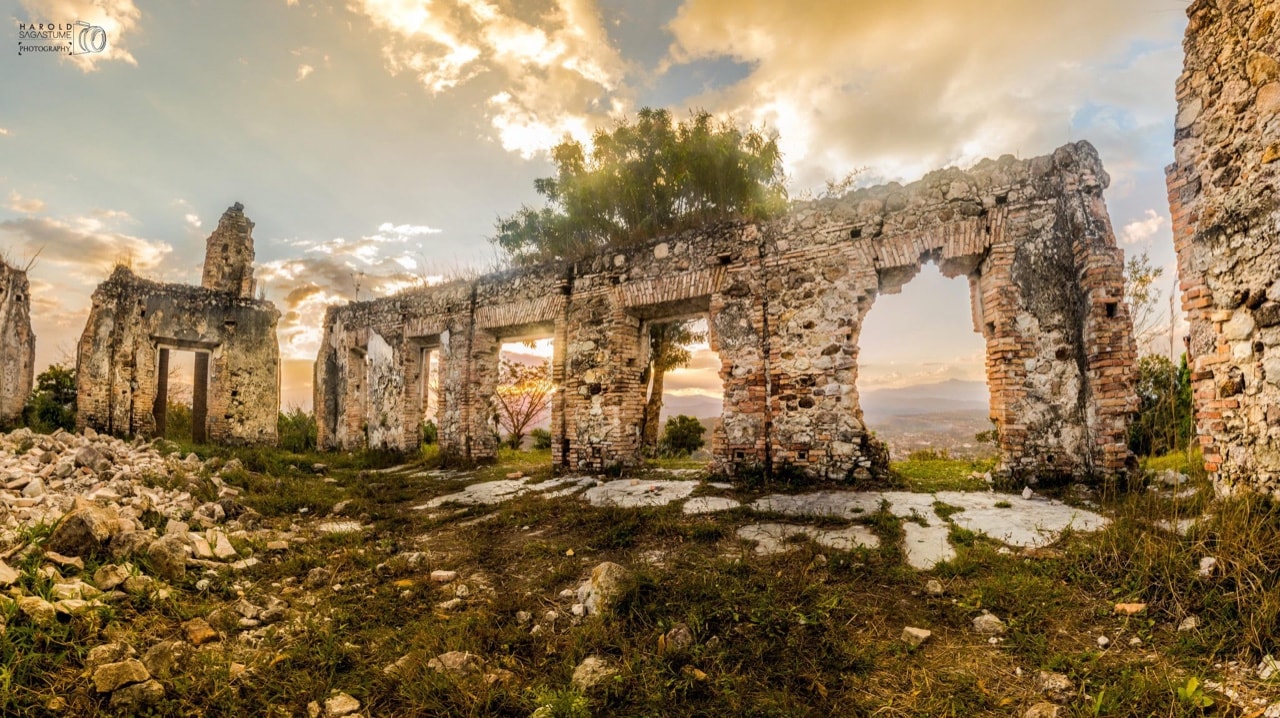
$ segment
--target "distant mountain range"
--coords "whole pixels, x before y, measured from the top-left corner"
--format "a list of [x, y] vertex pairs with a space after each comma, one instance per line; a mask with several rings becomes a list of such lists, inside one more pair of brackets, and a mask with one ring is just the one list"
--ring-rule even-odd
[[[869, 424], [890, 417], [946, 413], [985, 414], [989, 407], [989, 395], [987, 385], [983, 382], [948, 380], [943, 382], [899, 388], [871, 390], [860, 395], [862, 409]], [[668, 396], [663, 404], [662, 418], [682, 414], [700, 418], [713, 418], [721, 416], [722, 401], [719, 397], [695, 396]]]
[[957, 380], [948, 380], [943, 382], [898, 388], [867, 391], [860, 395], [860, 401], [867, 423], [874, 424], [887, 418], [925, 414], [987, 412], [989, 405], [989, 392], [985, 382]]

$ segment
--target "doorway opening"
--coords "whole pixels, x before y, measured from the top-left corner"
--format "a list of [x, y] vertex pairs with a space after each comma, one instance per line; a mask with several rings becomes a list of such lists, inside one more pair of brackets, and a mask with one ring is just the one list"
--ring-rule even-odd
[[944, 276], [933, 262], [926, 263], [905, 289], [879, 295], [865, 317], [860, 331], [857, 386], [864, 424], [888, 445], [894, 462], [917, 458], [989, 459], [997, 454], [990, 418], [990, 395], [985, 372], [986, 342], [979, 332], [969, 282]]
[[157, 388], [153, 410], [156, 436], [172, 440], [189, 440], [195, 443], [206, 443], [208, 439], [207, 428], [209, 373], [210, 354], [206, 351], [159, 347], [157, 362]]
[[555, 389], [552, 373], [553, 339], [549, 331], [503, 338], [498, 354], [497, 378], [492, 401], [494, 431], [498, 436], [500, 446], [514, 450], [551, 451], [553, 433], [552, 418]]
[[703, 462], [711, 460], [713, 439], [719, 432], [723, 410], [723, 382], [720, 375], [721, 360], [717, 352], [711, 348], [707, 315], [692, 318], [654, 319], [647, 322], [648, 350], [647, 354], [645, 408], [642, 429], [642, 449], [646, 455], [662, 458], [685, 458]]

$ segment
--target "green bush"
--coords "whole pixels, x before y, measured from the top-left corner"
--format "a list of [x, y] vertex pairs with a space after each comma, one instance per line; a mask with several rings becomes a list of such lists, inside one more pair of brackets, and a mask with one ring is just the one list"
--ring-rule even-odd
[[426, 445], [432, 445], [437, 443], [438, 439], [438, 428], [436, 424], [433, 420], [427, 420], [422, 425], [422, 443]]
[[685, 415], [678, 415], [667, 420], [660, 446], [660, 453], [667, 456], [688, 455], [702, 447], [705, 442], [702, 437], [706, 428], [695, 418]]
[[1146, 355], [1138, 361], [1137, 391], [1139, 402], [1138, 414], [1129, 428], [1129, 447], [1138, 456], [1156, 456], [1188, 447], [1192, 434], [1192, 401], [1190, 373], [1185, 353], [1178, 365], [1161, 355]]
[[165, 415], [165, 438], [172, 440], [192, 440], [194, 420], [192, 408], [189, 404], [168, 400]]
[[285, 450], [297, 453], [302, 453], [315, 450], [317, 446], [318, 429], [314, 413], [306, 412], [298, 407], [294, 407], [288, 412], [280, 412], [278, 419], [278, 428], [279, 446]]
[[76, 385], [75, 370], [55, 363], [37, 376], [35, 389], [29, 398], [23, 412], [23, 423], [36, 432], [50, 433], [60, 428], [74, 432], [76, 420]]
[[552, 440], [552, 436], [549, 430], [540, 428], [534, 428], [530, 433], [533, 449], [538, 450], [546, 450], [551, 448]]

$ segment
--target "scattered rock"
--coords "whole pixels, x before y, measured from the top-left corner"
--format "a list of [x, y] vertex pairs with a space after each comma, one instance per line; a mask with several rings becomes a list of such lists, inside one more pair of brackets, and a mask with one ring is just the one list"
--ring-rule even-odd
[[133, 528], [132, 522], [121, 519], [115, 509], [95, 506], [77, 499], [76, 506], [59, 521], [45, 545], [47, 549], [69, 556], [92, 556], [105, 550], [113, 538], [125, 531]]
[[918, 647], [931, 637], [932, 632], [926, 629], [908, 626], [904, 628], [900, 639], [914, 648]]
[[998, 635], [1006, 633], [1007, 628], [1006, 624], [994, 614], [984, 612], [979, 616], [974, 618], [972, 622], [974, 630], [979, 634], [988, 635]]
[[1023, 718], [1058, 718], [1062, 713], [1062, 707], [1052, 703], [1044, 702], [1040, 702], [1033, 705], [1023, 714]]
[[64, 568], [74, 568], [80, 571], [84, 571], [85, 565], [83, 559], [79, 557], [73, 557], [65, 556], [54, 551], [45, 551], [44, 558], [49, 561]]
[[1128, 616], [1138, 615], [1146, 610], [1148, 604], [1142, 603], [1119, 603], [1114, 606], [1114, 611], [1117, 615]]
[[19, 573], [2, 560], [0, 560], [0, 587], [5, 587], [13, 584], [19, 581], [20, 577]]
[[179, 640], [171, 640], [158, 643], [147, 650], [142, 659], [143, 664], [151, 675], [162, 678], [167, 678], [178, 670], [192, 656], [192, 650], [189, 644]]
[[445, 570], [433, 570], [430, 574], [430, 580], [439, 583], [448, 583], [456, 580], [458, 575], [457, 571]]
[[1054, 700], [1065, 702], [1073, 696], [1075, 691], [1075, 685], [1068, 676], [1059, 673], [1044, 671], [1039, 671], [1037, 678], [1037, 689], [1039, 693], [1047, 695]]
[[84, 666], [86, 670], [91, 672], [101, 665], [120, 662], [135, 656], [136, 652], [131, 646], [117, 642], [113, 642], [94, 647], [89, 651], [84, 660]]
[[339, 718], [353, 714], [360, 710], [361, 704], [358, 700], [345, 693], [338, 693], [335, 695], [331, 696], [324, 701], [324, 715], [328, 718]]
[[97, 692], [102, 693], [112, 692], [123, 686], [148, 680], [150, 675], [143, 663], [135, 659], [127, 659], [123, 661], [103, 664], [93, 670], [93, 681]]
[[601, 683], [610, 679], [619, 673], [616, 669], [604, 659], [598, 656], [589, 656], [576, 667], [572, 675], [571, 682], [572, 686], [578, 690], [585, 693]]
[[440, 655], [428, 661], [427, 667], [438, 672], [456, 676], [466, 676], [480, 673], [483, 667], [483, 660], [479, 657], [468, 652], [452, 651]]
[[34, 625], [41, 627], [47, 627], [53, 625], [56, 621], [56, 609], [52, 604], [39, 597], [33, 596], [27, 596], [17, 600], [18, 609], [29, 618]]
[[660, 649], [659, 653], [681, 651], [693, 645], [694, 639], [692, 632], [687, 624], [681, 623], [675, 626], [662, 636], [659, 643]]
[[580, 602], [584, 604], [589, 615], [596, 615], [608, 610], [620, 595], [625, 582], [630, 575], [627, 569], [615, 563], [609, 562], [603, 562], [593, 569], [590, 579], [578, 589], [578, 597]]
[[1110, 645], [1111, 641], [1107, 636], [1103, 635], [1104, 636], [1099, 636], [1096, 640], [1097, 645], [1101, 648], [1105, 649]]
[[1268, 654], [1261, 661], [1257, 669], [1257, 674], [1260, 680], [1266, 681], [1270, 680], [1280, 674], [1280, 663], [1272, 655]]
[[188, 641], [195, 646], [200, 646], [219, 639], [219, 635], [204, 618], [193, 618], [182, 625]]
[[1190, 615], [1183, 619], [1179, 624], [1177, 628], [1177, 632], [1187, 632], [1195, 630], [1199, 627], [1200, 621], [1198, 617], [1194, 615]]
[[182, 538], [176, 535], [167, 535], [152, 542], [147, 549], [147, 554], [152, 566], [157, 574], [164, 579], [171, 581], [178, 579], [185, 575], [188, 549]]
[[1201, 558], [1197, 572], [1200, 577], [1211, 577], [1217, 566], [1218, 562], [1217, 558], [1207, 556]]
[[935, 596], [940, 596], [944, 595], [945, 591], [943, 584], [938, 579], [931, 579], [926, 582], [925, 590], [928, 595]]
[[129, 715], [136, 715], [144, 708], [155, 704], [164, 698], [165, 690], [162, 684], [153, 678], [142, 682], [124, 686], [113, 693], [110, 700], [110, 706], [122, 714]]

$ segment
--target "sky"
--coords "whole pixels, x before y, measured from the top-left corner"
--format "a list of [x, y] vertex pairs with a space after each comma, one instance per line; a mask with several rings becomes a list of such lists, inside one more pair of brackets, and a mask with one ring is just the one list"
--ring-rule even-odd
[[[1186, 0], [633, 0], [0, 0], [10, 46], [60, 43], [23, 35], [25, 25], [79, 23], [102, 28], [106, 43], [99, 53], [7, 52], [0, 60], [0, 252], [13, 264], [29, 264], [38, 370], [54, 362], [72, 362], [94, 288], [120, 262], [155, 280], [199, 283], [205, 240], [226, 207], [239, 200], [254, 223], [258, 282], [282, 313], [283, 405], [310, 406], [310, 376], [325, 307], [494, 267], [500, 259], [488, 240], [496, 218], [538, 201], [532, 182], [552, 171], [545, 151], [567, 135], [581, 139], [640, 108], [701, 109], [779, 134], [792, 197], [802, 197], [855, 170], [859, 185], [915, 180], [932, 168], [973, 165], [983, 157], [1042, 155], [1069, 141], [1087, 139], [1096, 145], [1113, 180], [1106, 196], [1118, 238], [1127, 253], [1148, 251], [1168, 297], [1174, 261], [1162, 170], [1172, 159], [1174, 83], [1181, 69]], [[961, 378], [982, 380], [982, 345], [969, 322], [967, 286], [927, 268], [897, 296], [879, 298], [863, 329], [860, 386], [864, 390]], [[716, 361], [701, 350], [690, 372], [669, 383], [681, 392], [714, 392]]]

